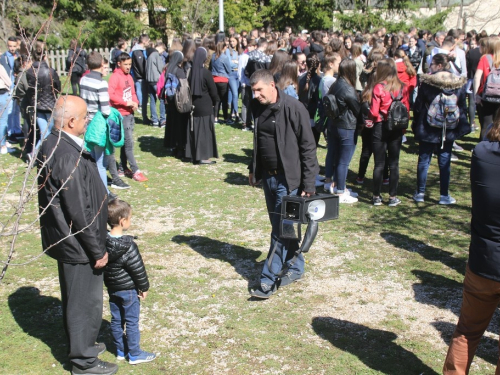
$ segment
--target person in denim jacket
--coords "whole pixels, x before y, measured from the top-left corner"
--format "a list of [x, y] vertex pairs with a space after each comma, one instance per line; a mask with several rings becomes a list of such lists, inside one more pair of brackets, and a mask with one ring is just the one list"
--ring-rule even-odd
[[222, 103], [224, 121], [228, 121], [228, 96], [229, 76], [231, 72], [231, 60], [225, 52], [227, 48], [223, 40], [217, 44], [215, 53], [212, 55], [211, 64], [212, 75], [213, 75], [216, 86], [219, 99], [215, 104], [214, 109], [215, 122], [217, 122], [220, 104]]

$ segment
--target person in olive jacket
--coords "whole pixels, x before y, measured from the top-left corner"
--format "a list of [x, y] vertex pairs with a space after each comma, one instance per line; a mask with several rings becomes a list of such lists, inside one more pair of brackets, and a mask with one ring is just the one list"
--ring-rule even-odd
[[330, 193], [334, 193], [340, 196], [339, 203], [354, 203], [358, 201], [357, 194], [349, 191], [346, 187], [346, 181], [349, 165], [353, 155], [356, 146], [357, 134], [356, 128], [361, 108], [358, 96], [355, 89], [356, 79], [356, 64], [354, 60], [350, 59], [345, 59], [340, 63], [339, 70], [339, 76], [336, 82], [330, 87], [329, 94], [334, 95], [338, 104], [340, 115], [332, 121], [328, 121], [328, 142], [333, 144], [333, 182], [330, 189]]
[[[154, 360], [156, 356], [154, 353], [145, 352], [140, 349], [139, 317], [140, 311], [140, 299], [145, 299], [149, 289], [149, 282], [145, 267], [139, 250], [132, 236], [124, 236], [122, 232], [129, 229], [131, 221], [132, 212], [130, 204], [119, 199], [113, 199], [108, 204], [108, 220], [111, 230], [108, 234], [106, 244], [109, 260], [104, 273], [104, 282], [108, 290], [111, 315], [112, 317], [110, 325], [114, 343], [117, 349], [117, 360], [123, 360], [127, 355], [130, 364], [137, 364]], [[126, 327], [126, 335], [123, 334]]]

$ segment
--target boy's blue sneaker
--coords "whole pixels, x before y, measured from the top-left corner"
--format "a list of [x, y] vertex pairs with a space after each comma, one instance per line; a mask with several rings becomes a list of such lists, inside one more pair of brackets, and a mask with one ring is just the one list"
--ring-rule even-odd
[[125, 360], [125, 356], [126, 357], [124, 352], [120, 350], [117, 350], [117, 352], [116, 359], [120, 361], [123, 360]]
[[157, 357], [154, 353], [144, 352], [146, 351], [141, 351], [141, 353], [137, 356], [133, 356], [130, 354], [128, 355], [129, 359], [129, 364], [133, 365], [152, 361]]

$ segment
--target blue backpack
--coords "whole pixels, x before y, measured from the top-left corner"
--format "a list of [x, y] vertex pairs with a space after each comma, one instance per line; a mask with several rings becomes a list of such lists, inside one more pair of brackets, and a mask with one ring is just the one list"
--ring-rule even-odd
[[168, 73], [165, 81], [164, 90], [164, 97], [167, 101], [171, 102], [175, 100], [175, 96], [177, 92], [177, 89], [179, 85], [179, 81], [176, 75], [171, 73]]

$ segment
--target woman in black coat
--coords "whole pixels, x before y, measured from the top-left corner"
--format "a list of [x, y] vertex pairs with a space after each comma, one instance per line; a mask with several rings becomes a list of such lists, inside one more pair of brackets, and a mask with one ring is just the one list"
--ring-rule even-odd
[[189, 79], [194, 109], [192, 116], [189, 121], [187, 130], [186, 157], [191, 158], [194, 164], [214, 164], [217, 162], [208, 160], [213, 157], [218, 158], [217, 148], [214, 124], [213, 107], [218, 100], [217, 89], [212, 74], [208, 69], [204, 68], [204, 63], [207, 56], [207, 52], [205, 48], [199, 47], [194, 54], [193, 63]]
[[[165, 147], [173, 150], [172, 154], [175, 156], [180, 158], [184, 156], [185, 150], [187, 125], [189, 118], [189, 113], [179, 113], [176, 108], [175, 101], [166, 99], [165, 102], [167, 121], [165, 129], [164, 142]], [[184, 70], [180, 66], [184, 58], [183, 54], [179, 51], [176, 51], [170, 55], [169, 64], [165, 72], [165, 83], [169, 74], [174, 74], [179, 79], [183, 79], [187, 78]]]
[[356, 128], [361, 107], [357, 93], [355, 89], [356, 79], [356, 64], [354, 60], [348, 59], [344, 59], [340, 64], [338, 78], [330, 88], [329, 93], [335, 96], [338, 105], [340, 116], [328, 122], [328, 144], [332, 143], [333, 153], [333, 184], [329, 192], [340, 195], [339, 203], [354, 203], [358, 201], [357, 194], [349, 191], [346, 187], [346, 181], [349, 165], [353, 155], [356, 146], [357, 134]]
[[[464, 374], [468, 373], [475, 353], [482, 336], [498, 306], [500, 299], [498, 292], [500, 285], [500, 193], [498, 187], [498, 177], [500, 173], [500, 111], [497, 111], [492, 128], [486, 135], [487, 140], [480, 142], [472, 152], [470, 174], [472, 204], [471, 237], [468, 262], [464, 279], [463, 298], [459, 320], [452, 338], [443, 369], [443, 374]], [[495, 372], [499, 371], [498, 364]]]
[[[439, 204], [453, 204], [457, 201], [450, 196], [448, 191], [450, 179], [451, 155], [453, 142], [471, 131], [470, 124], [467, 119], [467, 111], [465, 85], [466, 77], [459, 77], [448, 71], [450, 67], [447, 55], [437, 53], [433, 58], [429, 69], [430, 73], [420, 77], [421, 84], [413, 110], [414, 116], [412, 127], [415, 138], [419, 143], [419, 155], [417, 173], [417, 190], [413, 197], [416, 202], [424, 202], [424, 196], [428, 170], [433, 153], [437, 154], [440, 173], [440, 199]], [[457, 126], [451, 129], [442, 130], [429, 124], [427, 116], [429, 107], [435, 98], [442, 94], [449, 96], [453, 94], [457, 97], [457, 104], [460, 112]]]

